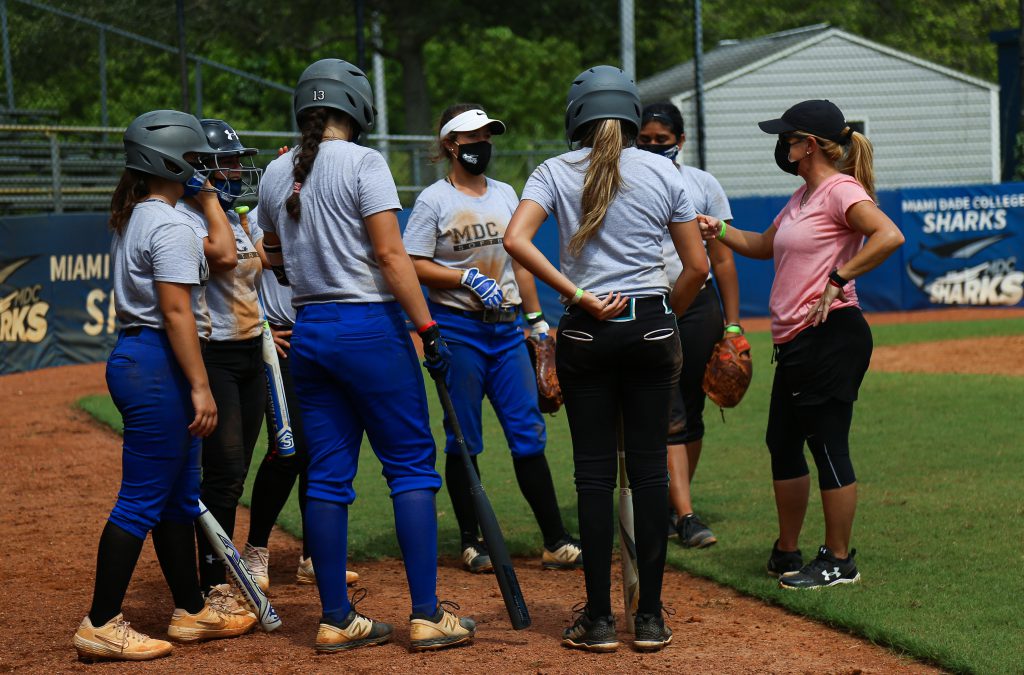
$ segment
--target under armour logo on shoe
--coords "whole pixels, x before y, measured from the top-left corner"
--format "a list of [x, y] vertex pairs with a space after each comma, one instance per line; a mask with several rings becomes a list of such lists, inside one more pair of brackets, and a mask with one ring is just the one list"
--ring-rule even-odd
[[822, 570], [822, 574], [825, 580], [830, 581], [833, 577], [838, 578], [842, 575], [838, 567], [834, 567], [832, 573], [826, 570]]

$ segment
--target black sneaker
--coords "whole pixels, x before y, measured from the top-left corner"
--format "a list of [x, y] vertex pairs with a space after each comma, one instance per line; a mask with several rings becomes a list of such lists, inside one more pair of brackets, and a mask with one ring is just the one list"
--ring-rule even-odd
[[784, 576], [779, 579], [779, 587], [790, 590], [816, 590], [821, 588], [843, 584], [851, 584], [860, 582], [860, 576], [854, 561], [856, 550], [851, 550], [845, 560], [837, 559], [827, 547], [821, 546], [816, 558], [801, 569], [798, 573]]
[[696, 514], [691, 513], [685, 516], [679, 517], [676, 523], [676, 527], [681, 545], [688, 548], [705, 548], [717, 543], [717, 539], [712, 532], [699, 518]]
[[671, 629], [664, 625], [664, 620], [661, 613], [653, 614], [645, 614], [637, 613], [634, 622], [635, 629], [634, 647], [637, 651], [648, 652], [659, 651], [671, 643], [673, 634]]
[[778, 541], [777, 539], [773, 545], [772, 552], [767, 564], [767, 575], [777, 578], [798, 573], [803, 565], [803, 560], [802, 555], [799, 549], [791, 552], [781, 551], [777, 548]]
[[483, 573], [493, 571], [493, 565], [488, 551], [482, 542], [464, 542], [461, 558], [464, 568], [473, 573]]
[[612, 652], [618, 649], [619, 643], [615, 629], [615, 621], [613, 616], [603, 616], [592, 618], [588, 616], [586, 604], [582, 604], [573, 608], [576, 618], [573, 624], [563, 632], [562, 645], [569, 648], [580, 649], [595, 652]]

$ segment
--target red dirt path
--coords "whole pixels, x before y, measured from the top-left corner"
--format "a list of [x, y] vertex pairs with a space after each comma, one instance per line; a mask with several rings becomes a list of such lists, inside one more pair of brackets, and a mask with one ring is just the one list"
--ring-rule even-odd
[[[120, 475], [120, 438], [73, 406], [84, 395], [105, 392], [102, 363], [53, 369], [0, 377], [0, 406], [6, 421], [0, 431], [0, 446], [7, 449], [0, 487], [8, 507], [0, 524], [0, 565], [0, 672], [100, 672], [324, 672], [341, 670], [368, 673], [425, 671], [466, 672], [697, 672], [850, 673], [937, 672], [935, 668], [903, 658], [861, 639], [770, 606], [704, 580], [673, 571], [666, 573], [664, 599], [677, 613], [670, 622], [677, 642], [661, 653], [641, 655], [624, 646], [614, 655], [595, 655], [561, 649], [558, 636], [568, 622], [570, 607], [583, 596], [582, 573], [543, 573], [534, 560], [519, 560], [516, 566], [535, 621], [527, 631], [511, 632], [493, 577], [467, 575], [452, 561], [444, 561], [438, 573], [442, 596], [457, 601], [479, 624], [474, 646], [424, 655], [408, 653], [407, 600], [403, 570], [397, 561], [354, 563], [371, 593], [360, 609], [397, 627], [395, 644], [343, 654], [317, 657], [312, 649], [319, 609], [315, 588], [292, 583], [300, 542], [278, 529], [272, 535], [272, 599], [284, 623], [273, 635], [257, 633], [232, 640], [177, 647], [170, 657], [146, 664], [79, 665], [70, 638], [90, 603], [98, 536], [117, 492]], [[150, 545], [146, 545], [124, 605], [125, 616], [144, 632], [161, 636], [173, 607]], [[1024, 336], [940, 344], [935, 363], [959, 366], [958, 372], [988, 372], [972, 355], [997, 354], [1001, 374], [1009, 363], [1024, 364]], [[871, 322], [972, 319], [1024, 315], [1019, 310], [957, 310], [896, 316], [874, 315]], [[874, 367], [904, 370], [907, 347], [877, 349]], [[237, 532], [247, 531], [248, 512], [241, 508]], [[928, 361], [918, 344], [913, 364]], [[749, 320], [748, 330], [766, 328]]]

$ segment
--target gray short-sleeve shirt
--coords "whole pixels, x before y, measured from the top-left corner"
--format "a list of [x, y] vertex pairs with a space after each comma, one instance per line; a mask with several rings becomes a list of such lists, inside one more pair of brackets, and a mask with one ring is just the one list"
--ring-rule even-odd
[[296, 307], [308, 304], [332, 302], [383, 302], [395, 299], [379, 269], [363, 219], [377, 213], [401, 208], [394, 180], [383, 158], [377, 151], [345, 141], [326, 141], [321, 144], [312, 170], [300, 190], [302, 214], [298, 223], [288, 215], [284, 204], [293, 191], [293, 167], [295, 149], [269, 163], [261, 181], [257, 216], [259, 225], [264, 231], [276, 233], [281, 238], [285, 269], [293, 292], [293, 303]]
[[[682, 164], [679, 169], [684, 181], [686, 191], [697, 213], [709, 215], [722, 220], [731, 221], [733, 217], [728, 199], [722, 186], [711, 173]], [[674, 284], [682, 272], [683, 267], [670, 235], [666, 234], [663, 246], [667, 274], [670, 285]]]
[[[428, 258], [445, 267], [463, 270], [474, 267], [497, 282], [502, 292], [504, 304], [517, 305], [522, 301], [513, 271], [512, 260], [504, 249], [502, 240], [509, 221], [519, 201], [512, 186], [488, 178], [486, 193], [478, 198], [459, 191], [446, 180], [441, 180], [426, 188], [417, 199], [408, 220], [403, 238], [406, 249], [410, 255]], [[429, 288], [429, 297], [434, 302], [466, 311], [477, 311], [484, 308], [477, 295], [467, 288], [460, 287], [453, 289]]]
[[114, 232], [111, 247], [111, 256], [113, 263], [113, 284], [117, 316], [122, 328], [147, 327], [161, 330], [165, 328], [163, 313], [159, 310], [156, 282], [178, 283], [191, 285], [192, 306], [201, 339], [209, 339], [210, 329], [203, 302], [204, 288], [209, 272], [201, 240], [197, 237], [185, 216], [161, 200], [151, 199], [136, 205], [128, 223], [122, 232]]
[[636, 297], [668, 293], [669, 287], [662, 250], [668, 223], [694, 220], [696, 213], [687, 195], [683, 180], [674, 164], [664, 157], [634, 148], [624, 149], [620, 156], [621, 188], [610, 204], [603, 224], [577, 257], [567, 250], [571, 237], [578, 231], [582, 218], [581, 197], [590, 148], [584, 148], [549, 159], [536, 169], [527, 182], [522, 197], [535, 202], [556, 219], [559, 231], [561, 271], [578, 286], [598, 295], [619, 291]]

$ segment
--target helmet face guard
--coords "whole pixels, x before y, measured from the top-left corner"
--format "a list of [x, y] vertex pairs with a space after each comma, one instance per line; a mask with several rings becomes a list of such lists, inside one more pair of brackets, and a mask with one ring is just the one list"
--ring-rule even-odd
[[263, 169], [256, 168], [253, 157], [259, 152], [254, 148], [248, 148], [243, 145], [236, 131], [225, 121], [218, 119], [202, 119], [201, 125], [208, 143], [215, 152], [201, 156], [203, 168], [224, 208], [230, 208], [236, 198], [252, 196], [256, 194]]

